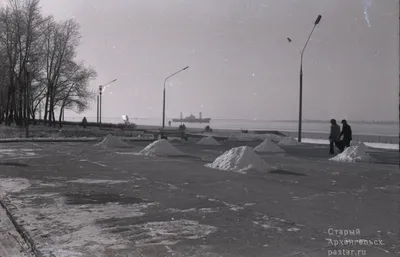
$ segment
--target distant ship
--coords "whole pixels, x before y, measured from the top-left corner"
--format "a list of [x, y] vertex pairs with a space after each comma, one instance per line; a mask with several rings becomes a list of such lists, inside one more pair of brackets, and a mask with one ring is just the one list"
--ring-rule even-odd
[[202, 118], [202, 114], [200, 111], [199, 118], [197, 118], [193, 115], [191, 115], [187, 117], [183, 118], [182, 112], [179, 119], [172, 119], [173, 122], [179, 122], [184, 123], [182, 122], [193, 123], [210, 123], [211, 118]]

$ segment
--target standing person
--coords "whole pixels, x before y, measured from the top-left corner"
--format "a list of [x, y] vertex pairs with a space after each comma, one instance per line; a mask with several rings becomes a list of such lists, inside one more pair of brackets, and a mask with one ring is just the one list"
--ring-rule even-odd
[[82, 124], [85, 129], [87, 125], [87, 120], [85, 116], [82, 120]]
[[337, 147], [339, 140], [340, 142], [340, 127], [337, 123], [335, 119], [331, 119], [330, 121], [331, 125], [329, 138], [330, 144], [330, 149], [329, 153], [332, 154], [334, 154], [334, 145], [336, 145]]
[[171, 126], [171, 121], [168, 122], [169, 126], [170, 128]]
[[342, 147], [341, 151], [343, 151], [346, 147], [350, 147], [350, 143], [352, 140], [352, 130], [350, 124], [349, 126], [347, 122], [344, 118], [341, 122], [342, 124], [342, 130], [340, 134], [340, 137], [344, 136], [343, 137], [341, 147]]

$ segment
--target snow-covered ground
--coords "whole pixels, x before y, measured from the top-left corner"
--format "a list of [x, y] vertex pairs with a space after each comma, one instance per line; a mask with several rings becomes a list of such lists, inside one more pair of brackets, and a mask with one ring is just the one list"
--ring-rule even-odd
[[[12, 194], [12, 206], [14, 211], [13, 215], [19, 224], [23, 224], [24, 228], [28, 231], [38, 250], [46, 257], [72, 257], [95, 256], [103, 257], [115, 256], [112, 252], [130, 248], [131, 240], [121, 235], [112, 232], [120, 227], [110, 227], [99, 222], [111, 219], [123, 219], [144, 216], [149, 208], [157, 208], [158, 202], [149, 202], [134, 204], [107, 203], [103, 204], [71, 204], [66, 196], [62, 192], [40, 193], [36, 190], [48, 187], [57, 188], [62, 184], [50, 184], [35, 180], [31, 182], [23, 178], [4, 179], [0, 178], [0, 194], [4, 200], [7, 195]], [[182, 219], [168, 221], [146, 222], [128, 227], [124, 227], [125, 231], [136, 237], [134, 241], [137, 247], [157, 245], [173, 245], [183, 240], [190, 240], [201, 239], [212, 233], [217, 232], [217, 227], [201, 224], [197, 221]], [[0, 208], [0, 233], [0, 251], [0, 257], [31, 257], [20, 253], [21, 246], [12, 241], [8, 232], [12, 230], [12, 224], [7, 223], [4, 214]], [[79, 179], [66, 181], [70, 183], [100, 184], [109, 185], [123, 182], [124, 181]], [[133, 252], [126, 256], [140, 256]], [[39, 210], [37, 205], [37, 201], [41, 202]], [[22, 193], [20, 196], [12, 193]]]
[[[366, 146], [373, 148], [382, 149], [394, 150], [398, 150], [400, 145], [396, 144], [377, 143], [363, 142]], [[329, 140], [320, 139], [316, 139], [302, 138], [302, 142], [304, 143], [313, 144], [320, 144], [329, 145]]]

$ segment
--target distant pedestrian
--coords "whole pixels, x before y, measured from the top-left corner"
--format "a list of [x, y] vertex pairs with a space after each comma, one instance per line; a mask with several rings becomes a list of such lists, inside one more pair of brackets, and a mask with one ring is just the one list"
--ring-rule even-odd
[[82, 124], [85, 129], [87, 125], [87, 120], [85, 116], [82, 120]]
[[168, 122], [169, 126], [170, 128], [171, 126], [171, 121]]
[[330, 154], [334, 154], [334, 147], [335, 145], [338, 146], [340, 139], [340, 127], [337, 123], [335, 119], [331, 119], [330, 121], [331, 125], [329, 138], [330, 144], [330, 148], [329, 152]]
[[343, 137], [341, 141], [341, 149], [339, 150], [343, 151], [345, 148], [350, 147], [350, 143], [352, 140], [352, 130], [350, 124], [349, 126], [347, 122], [344, 118], [341, 122], [342, 124], [342, 130], [340, 134], [340, 137]]

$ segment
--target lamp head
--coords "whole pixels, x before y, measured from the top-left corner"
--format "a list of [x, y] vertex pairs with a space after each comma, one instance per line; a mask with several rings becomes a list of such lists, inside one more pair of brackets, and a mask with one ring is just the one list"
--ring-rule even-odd
[[318, 16], [314, 24], [317, 25], [320, 23], [322, 16], [323, 15], [318, 15]]
[[187, 66], [182, 70], [185, 70], [189, 68], [189, 66]]

